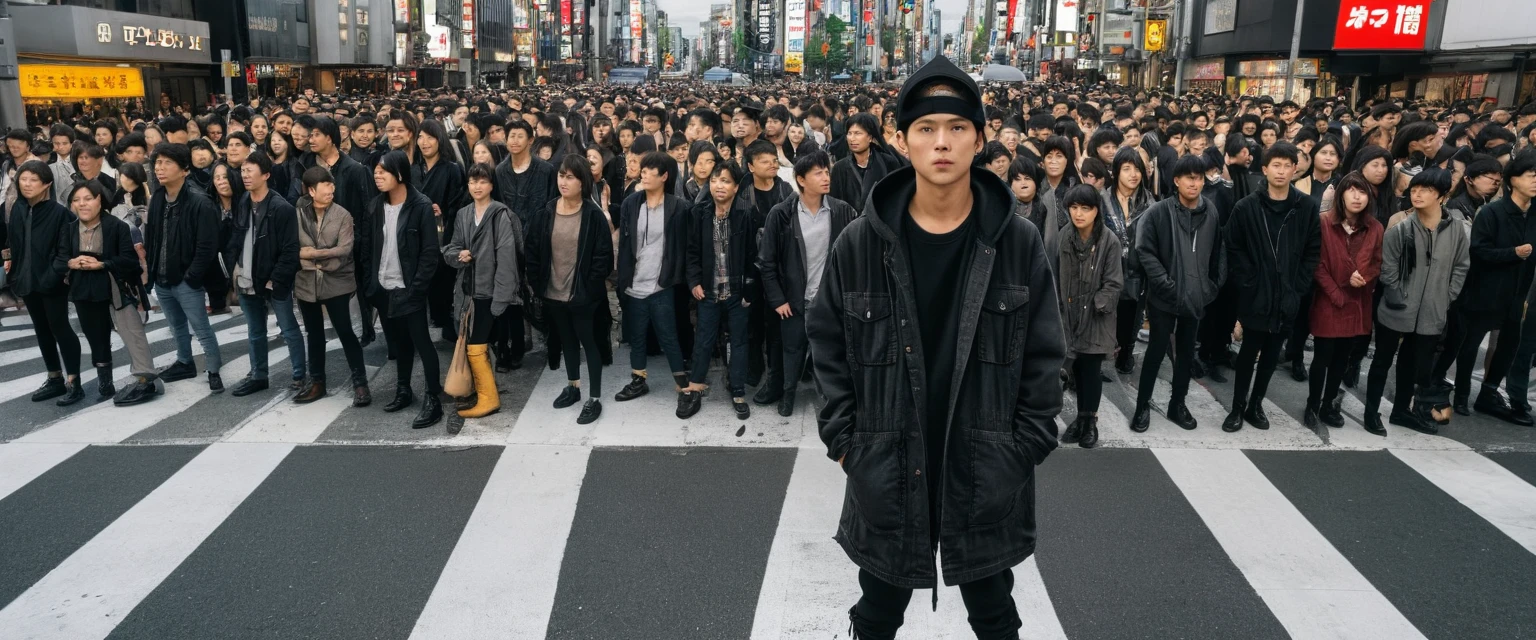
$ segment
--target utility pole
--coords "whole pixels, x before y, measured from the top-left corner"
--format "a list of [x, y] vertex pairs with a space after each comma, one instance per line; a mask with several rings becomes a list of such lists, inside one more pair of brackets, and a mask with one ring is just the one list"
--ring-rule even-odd
[[1301, 32], [1305, 0], [1297, 0], [1290, 54], [1287, 70], [1287, 76], [1285, 90], [1285, 100], [1292, 100], [1298, 61]]
[[26, 115], [20, 92], [19, 71], [12, 20], [9, 13], [7, 2], [0, 1], [0, 124], [9, 129], [26, 129]]

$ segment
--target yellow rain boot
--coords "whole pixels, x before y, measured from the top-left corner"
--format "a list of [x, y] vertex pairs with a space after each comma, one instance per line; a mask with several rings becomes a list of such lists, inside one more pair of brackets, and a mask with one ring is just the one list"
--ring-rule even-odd
[[476, 402], [471, 408], [458, 410], [459, 417], [467, 419], [484, 417], [496, 412], [500, 407], [499, 396], [491, 365], [488, 358], [488, 347], [484, 344], [478, 345], [466, 345], [466, 352], [470, 366], [476, 394]]

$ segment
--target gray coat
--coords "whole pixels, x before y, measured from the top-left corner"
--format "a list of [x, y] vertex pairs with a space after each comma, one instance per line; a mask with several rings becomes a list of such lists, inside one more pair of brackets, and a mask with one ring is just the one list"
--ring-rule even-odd
[[307, 196], [300, 199], [297, 210], [299, 243], [301, 248], [317, 249], [318, 255], [310, 260], [301, 258], [294, 283], [294, 295], [301, 301], [314, 302], [354, 293], [357, 288], [353, 256], [354, 224], [351, 214], [339, 204], [332, 204], [322, 219], [317, 219], [312, 201]]
[[1098, 216], [1095, 235], [1090, 246], [1080, 241], [1075, 228], [1063, 227], [1046, 245], [1046, 254], [1056, 276], [1059, 302], [1068, 356], [1075, 357], [1079, 355], [1112, 354], [1117, 345], [1116, 324], [1119, 296], [1124, 284], [1122, 254], [1118, 236], [1106, 227], [1103, 216]]
[[[1380, 280], [1385, 292], [1377, 310], [1379, 323], [1394, 331], [1429, 336], [1439, 336], [1445, 329], [1449, 305], [1459, 296], [1470, 266], [1470, 239], [1465, 225], [1446, 214], [1435, 231], [1428, 230], [1412, 216], [1390, 227], [1383, 237], [1383, 258]], [[1410, 259], [1413, 265], [1408, 269]]]
[[[518, 265], [522, 257], [523, 235], [521, 220], [504, 204], [493, 200], [486, 210], [480, 224], [475, 224], [475, 205], [471, 203], [457, 211], [453, 237], [443, 249], [444, 262], [450, 267], [462, 270], [467, 266], [472, 268], [460, 278], [462, 292], [468, 297], [492, 300], [492, 315], [501, 315], [509, 305], [521, 305], [521, 283]], [[468, 249], [472, 257], [471, 263], [463, 263], [458, 260], [459, 251]]]

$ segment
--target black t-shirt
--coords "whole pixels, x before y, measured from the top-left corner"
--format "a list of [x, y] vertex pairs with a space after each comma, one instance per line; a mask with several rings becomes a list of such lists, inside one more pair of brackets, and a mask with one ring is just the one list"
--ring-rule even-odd
[[[909, 260], [913, 282], [919, 332], [926, 366], [925, 435], [930, 504], [937, 503], [942, 464], [951, 385], [957, 359], [956, 348], [966, 276], [971, 261], [977, 230], [976, 216], [972, 215], [953, 231], [943, 234], [932, 234], [925, 231], [909, 215], [904, 213], [901, 228], [902, 243]], [[938, 529], [938, 509], [931, 509], [932, 532], [936, 540]]]
[[777, 205], [780, 201], [777, 190], [773, 189], [766, 191], [758, 189], [754, 186], [756, 207], [756, 211], [759, 222], [764, 221], [772, 208]]

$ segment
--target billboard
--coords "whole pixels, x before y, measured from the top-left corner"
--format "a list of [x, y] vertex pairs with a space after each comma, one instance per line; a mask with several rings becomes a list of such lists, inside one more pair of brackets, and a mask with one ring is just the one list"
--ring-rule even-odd
[[785, 0], [786, 37], [785, 48], [785, 71], [791, 73], [801, 73], [803, 65], [803, 57], [806, 35], [806, 0]]
[[1077, 33], [1078, 29], [1078, 13], [1081, 0], [1057, 0], [1054, 27], [1056, 31]]
[[1424, 50], [1429, 14], [1430, 0], [1343, 0], [1339, 8], [1334, 41], [1334, 49], [1359, 50]]

